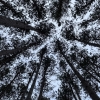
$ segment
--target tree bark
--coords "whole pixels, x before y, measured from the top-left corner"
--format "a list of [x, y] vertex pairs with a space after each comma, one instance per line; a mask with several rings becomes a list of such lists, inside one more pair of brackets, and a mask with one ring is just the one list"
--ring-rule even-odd
[[40, 64], [37, 69], [35, 77], [32, 84], [30, 89], [28, 93], [28, 95], [26, 99], [27, 100], [31, 100], [31, 96], [36, 82], [38, 75], [41, 64], [41, 60], [40, 63]]
[[36, 29], [33, 27], [27, 24], [26, 24], [23, 22], [12, 19], [8, 18], [4, 16], [0, 15], [0, 25], [3, 25], [7, 27], [11, 27], [18, 28], [26, 30], [32, 30], [38, 32], [39, 32], [38, 29]]
[[76, 96], [75, 95], [72, 87], [70, 83], [69, 84], [69, 85], [71, 89], [74, 99], [77, 100]]
[[[100, 75], [95, 71], [96, 70], [91, 67], [89, 72], [88, 68], [87, 70], [86, 67], [84, 67], [78, 66], [84, 70], [93, 77], [96, 81], [100, 83], [99, 79], [94, 76], [93, 73], [90, 73], [94, 71], [94, 75], [95, 74], [99, 77], [98, 75]], [[77, 60], [78, 59], [75, 60], [77, 64], [79, 64]], [[94, 64], [95, 63], [90, 62], [93, 66]], [[95, 65], [97, 68], [98, 66], [95, 64]]]
[[37, 69], [35, 77], [32, 84], [27, 97], [26, 100], [31, 100], [31, 96], [36, 82], [38, 75], [39, 71], [42, 61], [43, 57], [46, 52], [46, 46], [45, 49], [44, 47], [40, 53], [41, 53], [40, 59], [40, 63]]
[[[100, 49], [100, 45], [95, 43], [90, 43], [86, 41], [79, 39], [78, 39], [74, 37], [73, 38], [72, 40], [76, 41], [75, 40], [82, 43], [90, 46], [99, 47]], [[67, 38], [66, 37], [66, 39], [67, 39]]]
[[36, 45], [36, 43], [31, 43], [27, 46], [26, 46], [14, 49], [10, 50], [4, 50], [0, 51], [0, 56], [4, 56], [3, 55], [7, 56], [13, 54], [17, 54], [19, 52], [27, 50], [28, 48], [34, 45]]
[[12, 84], [16, 78], [20, 73], [21, 72], [18, 72], [13, 79], [14, 80], [10, 80], [12, 81], [8, 84]]
[[67, 72], [69, 79], [69, 83], [74, 89], [77, 95], [79, 100], [81, 100], [81, 98], [79, 94], [77, 89], [75, 87], [72, 79], [69, 73], [67, 71], [66, 73], [66, 68], [64, 66], [63, 68], [66, 74]]
[[14, 54], [11, 56], [5, 57], [1, 60], [0, 61], [0, 68], [4, 66], [2, 65], [5, 65], [10, 62], [14, 60], [18, 54], [22, 53], [23, 52], [19, 52], [15, 54]]
[[[2, 60], [0, 60], [0, 67], [1, 67], [5, 64], [10, 62], [11, 61], [19, 54], [23, 52], [29, 48], [30, 47], [37, 44], [38, 43], [31, 43], [27, 46], [23, 46], [22, 48], [20, 48], [10, 50], [6, 50], [0, 51], [0, 56], [5, 56]], [[13, 55], [10, 55], [11, 54]], [[7, 58], [6, 56], [7, 55]]]
[[85, 68], [81, 67], [82, 69], [86, 70], [86, 72], [92, 76], [96, 81], [100, 83], [99, 79], [98, 79], [90, 72], [88, 72], [90, 71]]
[[46, 78], [46, 74], [47, 70], [50, 65], [51, 59], [47, 58], [46, 57], [44, 64], [43, 68], [44, 66], [44, 71], [43, 72], [41, 85], [40, 91], [39, 95], [38, 100], [41, 100], [43, 91], [44, 85], [45, 87]]
[[76, 38], [73, 40], [75, 40], [82, 43], [86, 44], [90, 46], [99, 47], [100, 49], [100, 45], [98, 44], [92, 43], [88, 43], [90, 42], [84, 41]]
[[25, 90], [23, 94], [22, 95], [21, 99], [19, 100], [25, 100], [25, 95], [27, 92], [27, 91], [29, 84], [30, 83], [35, 72], [35, 68], [34, 68], [31, 76], [30, 77]]
[[66, 61], [69, 65], [73, 71], [77, 76], [81, 82], [83, 87], [84, 87], [89, 94], [92, 99], [95, 100], [100, 100], [100, 99], [95, 92], [90, 86], [88, 83], [80, 74], [75, 68], [72, 63], [67, 59], [69, 58], [65, 56], [61, 49], [61, 47], [58, 41], [59, 50], [62, 55], [65, 59]]
[[43, 89], [45, 85], [45, 77], [47, 69], [46, 69], [43, 74], [43, 76], [41, 84], [40, 93], [38, 99], [39, 100], [41, 100], [43, 91]]
[[78, 92], [73, 83], [73, 81], [69, 73], [68, 72], [70, 83], [68, 84], [71, 84], [75, 91], [77, 95], [79, 100], [81, 100], [81, 98]]

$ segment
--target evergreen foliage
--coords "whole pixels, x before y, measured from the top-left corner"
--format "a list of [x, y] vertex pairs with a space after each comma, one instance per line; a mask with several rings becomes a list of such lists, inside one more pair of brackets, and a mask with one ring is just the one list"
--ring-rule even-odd
[[[56, 100], [100, 100], [100, 24], [100, 0], [5, 0], [0, 0], [0, 100], [52, 100], [52, 98]], [[56, 89], [55, 91], [55, 87], [59, 87]]]

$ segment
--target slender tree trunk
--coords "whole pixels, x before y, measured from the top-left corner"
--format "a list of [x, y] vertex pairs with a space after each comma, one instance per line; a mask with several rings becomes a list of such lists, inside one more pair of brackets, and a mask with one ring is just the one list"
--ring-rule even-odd
[[[99, 77], [98, 75], [100, 75], [95, 71], [95, 69], [92, 68], [91, 66], [91, 70], [89, 71], [88, 69], [86, 69], [86, 67], [79, 67], [82, 68], [84, 70], [89, 73], [88, 74], [90, 74], [96, 81], [100, 83], [99, 79], [96, 78], [92, 73], [91, 73], [93, 70], [95, 75], [96, 74]], [[77, 60], [75, 60], [79, 64]], [[92, 63], [94, 65], [91, 61], [90, 63]], [[91, 71], [91, 72], [90, 71]]]
[[77, 95], [79, 100], [81, 100], [81, 98], [79, 94], [77, 89], [75, 87], [72, 79], [69, 73], [65, 71], [67, 70], [65, 69], [67, 68], [63, 67], [64, 70], [66, 74], [67, 73], [69, 77], [69, 82], [70, 80], [69, 84], [71, 84], [75, 91]]
[[38, 99], [39, 100], [41, 100], [43, 91], [43, 89], [45, 85], [45, 77], [47, 69], [46, 69], [43, 74], [43, 76], [41, 84], [40, 93]]
[[[70, 74], [66, 71], [66, 68], [64, 66], [62, 66], [63, 70], [65, 71], [65, 73], [67, 73], [69, 78], [69, 85], [72, 85], [70, 86], [71, 88], [73, 87], [77, 95], [79, 100], [81, 100], [80, 96], [73, 83], [73, 81], [72, 78], [70, 77]], [[77, 100], [73, 93], [73, 96], [74, 96], [75, 100]], [[71, 87], [71, 86], [73, 86]], [[66, 80], [67, 80], [67, 79]]]
[[98, 79], [94, 76], [93, 75], [93, 74], [88, 71], [88, 72], [96, 81], [100, 83], [100, 80]]
[[78, 92], [75, 87], [76, 86], [73, 86], [75, 90], [79, 100], [81, 100], [81, 98]]
[[73, 71], [77, 76], [81, 82], [83, 86], [87, 91], [92, 99], [95, 100], [100, 100], [100, 99], [95, 92], [90, 86], [86, 80], [84, 80], [84, 79], [80, 74], [75, 68], [72, 63], [67, 59], [69, 58], [65, 56], [61, 49], [61, 47], [58, 41], [58, 44], [60, 52], [65, 59], [66, 61], [69, 65]]
[[78, 39], [74, 37], [73, 36], [73, 40], [75, 40], [82, 43], [90, 46], [99, 47], [100, 49], [100, 45], [95, 43], [90, 43], [86, 41], [79, 39]]
[[76, 96], [75, 95], [72, 87], [70, 83], [69, 84], [69, 85], [71, 89], [74, 99], [77, 100]]
[[35, 77], [32, 84], [27, 97], [26, 100], [31, 100], [31, 96], [36, 82], [38, 75], [39, 71], [42, 61], [43, 57], [46, 52], [46, 46], [45, 49], [44, 47], [40, 53], [40, 63], [37, 69]]
[[9, 84], [12, 84], [16, 78], [20, 73], [21, 72], [18, 72], [13, 79]]
[[79, 100], [81, 100], [81, 98], [78, 92], [73, 83], [73, 81], [69, 73], [68, 72], [70, 83], [68, 84], [71, 84], [75, 91], [77, 95]]
[[28, 95], [26, 99], [27, 100], [31, 100], [31, 96], [33, 92], [34, 87], [38, 76], [39, 70], [41, 65], [41, 61], [40, 64], [37, 69], [35, 77], [32, 84], [30, 89], [28, 93]]
[[98, 70], [100, 67], [100, 66], [96, 64], [91, 62], [91, 64], [97, 67]]
[[[34, 45], [36, 45], [36, 43], [31, 43], [27, 46], [24, 46], [21, 48], [14, 49], [10, 50], [6, 50], [0, 51], [0, 56], [5, 55], [3, 56], [7, 55], [7, 57], [5, 57], [1, 60], [0, 61], [0, 67], [1, 67], [5, 64], [10, 62], [11, 61], [19, 54], [23, 52], [29, 48], [30, 47]], [[13, 55], [10, 55], [11, 54]], [[9, 56], [8, 57], [8, 55], [9, 55]]]
[[51, 60], [47, 58], [46, 60], [45, 58], [44, 67], [43, 65], [44, 69], [42, 77], [42, 81], [41, 84], [40, 91], [38, 99], [39, 100], [43, 99], [42, 98], [43, 89], [45, 85], [46, 79], [46, 73], [49, 66], [50, 66]]
[[9, 89], [9, 85], [10, 87], [14, 81], [19, 74], [18, 72], [13, 79], [12, 79], [10, 83], [7, 84], [5, 90], [4, 91], [0, 91], [0, 99], [2, 98], [2, 94], [3, 96], [6, 91], [8, 87]]
[[45, 84], [45, 76], [44, 74], [41, 85], [40, 92], [38, 99], [39, 100], [41, 100], [42, 96], [43, 89]]
[[22, 48], [18, 48], [16, 49], [6, 50], [0, 51], [0, 56], [5, 55], [6, 56], [11, 54], [15, 54], [19, 52], [18, 51], [22, 50]]
[[86, 44], [90, 46], [99, 47], [100, 49], [100, 45], [99, 44], [91, 43], [90, 43], [86, 41], [75, 38], [74, 40], [78, 40], [76, 41]]
[[25, 100], [25, 95], [27, 92], [28, 87], [30, 83], [35, 72], [36, 67], [35, 69], [34, 67], [32, 74], [29, 79], [28, 83], [24, 92], [22, 95], [21, 99], [19, 100]]
[[99, 77], [100, 77], [100, 74], [96, 72], [96, 71], [92, 66], [90, 70], [92, 71], [90, 72], [92, 72]]
[[2, 65], [5, 65], [14, 59], [17, 55], [21, 53], [22, 52], [18, 52], [18, 53], [11, 55], [13, 56], [5, 57], [1, 60], [0, 61], [0, 68], [4, 66]]
[[87, 69], [82, 67], [82, 69], [86, 70], [87, 73], [91, 75], [96, 81], [100, 83], [100, 80], [96, 78], [93, 74], [88, 71], [90, 70], [87, 70]]
[[22, 29], [27, 30], [32, 30], [38, 32], [40, 32], [38, 30], [31, 26], [20, 21], [19, 21], [5, 17], [5, 16], [0, 15], [0, 25], [3, 25], [7, 27], [13, 27]]
[[36, 45], [36, 43], [31, 43], [27, 46], [25, 46], [23, 47], [10, 50], [4, 50], [0, 51], [0, 56], [4, 55], [17, 54], [19, 52], [27, 50], [28, 48], [34, 45]]

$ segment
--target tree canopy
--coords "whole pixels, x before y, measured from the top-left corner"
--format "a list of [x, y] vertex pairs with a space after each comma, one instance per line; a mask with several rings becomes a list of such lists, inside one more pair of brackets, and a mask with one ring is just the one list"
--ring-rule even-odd
[[0, 100], [86, 100], [100, 100], [100, 1], [98, 0], [13, 0], [0, 0]]

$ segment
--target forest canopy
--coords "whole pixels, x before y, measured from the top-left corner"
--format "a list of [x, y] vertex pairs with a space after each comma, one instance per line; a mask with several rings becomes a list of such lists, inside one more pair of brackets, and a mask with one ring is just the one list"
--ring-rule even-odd
[[100, 100], [100, 1], [98, 0], [0, 0], [0, 100]]

